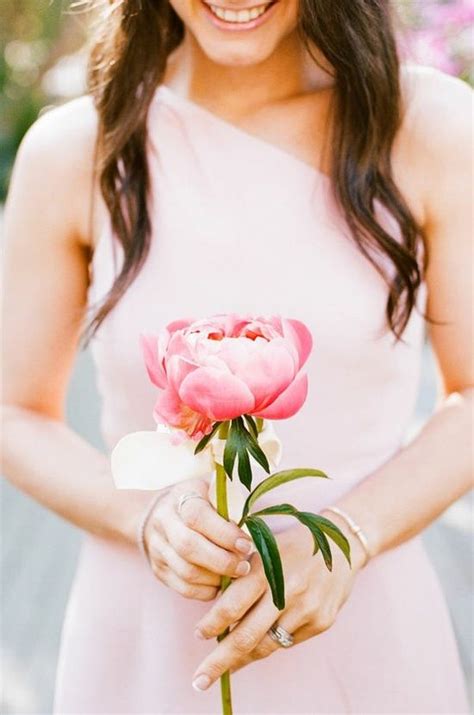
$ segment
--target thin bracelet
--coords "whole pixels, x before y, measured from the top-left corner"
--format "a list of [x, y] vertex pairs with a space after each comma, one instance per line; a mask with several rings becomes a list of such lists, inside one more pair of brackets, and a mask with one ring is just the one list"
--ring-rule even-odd
[[159, 499], [163, 494], [162, 489], [152, 500], [145, 510], [137, 525], [136, 532], [136, 543], [140, 552], [146, 560], [149, 565], [150, 565], [149, 557], [145, 545], [144, 534], [145, 536], [145, 529], [149, 518], [155, 506]]
[[328, 510], [340, 515], [346, 522], [351, 530], [358, 538], [366, 554], [366, 558], [361, 568], [365, 567], [372, 556], [371, 552], [369, 548], [367, 538], [361, 527], [344, 511], [338, 507], [330, 505], [332, 506], [326, 506], [321, 510]]

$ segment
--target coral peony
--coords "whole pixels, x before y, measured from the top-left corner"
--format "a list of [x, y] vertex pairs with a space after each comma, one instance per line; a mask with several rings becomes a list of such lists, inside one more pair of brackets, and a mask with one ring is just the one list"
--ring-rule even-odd
[[157, 334], [140, 334], [140, 341], [149, 378], [159, 390], [153, 414], [155, 420], [180, 430], [197, 441], [210, 432], [215, 421], [231, 420], [245, 414], [268, 419], [283, 419], [294, 415], [304, 403], [307, 393], [307, 376], [301, 370], [312, 349], [312, 337], [307, 327], [301, 321], [273, 316], [229, 314], [218, 314], [202, 320], [181, 320], [172, 322]]

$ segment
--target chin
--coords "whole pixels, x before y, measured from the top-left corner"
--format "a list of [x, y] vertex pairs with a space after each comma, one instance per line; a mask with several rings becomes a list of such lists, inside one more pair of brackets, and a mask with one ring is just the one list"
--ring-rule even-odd
[[[296, 29], [297, 24], [298, 0], [233, 0], [211, 0], [196, 0], [171, 0], [172, 5], [196, 43], [207, 57], [217, 64], [233, 67], [242, 67], [254, 65], [264, 61], [272, 55], [283, 40]], [[247, 13], [247, 18], [230, 18], [216, 17], [216, 10], [225, 14], [230, 11], [236, 14]], [[248, 16], [256, 11], [257, 7], [264, 10], [257, 16]], [[240, 24], [240, 30], [235, 28]]]
[[230, 66], [241, 67], [254, 65], [262, 62], [270, 56], [274, 48], [266, 48], [256, 44], [255, 42], [244, 41], [235, 43], [235, 47], [230, 47], [230, 42], [210, 43], [206, 43], [199, 42], [202, 50], [208, 58], [217, 64], [225, 66]]

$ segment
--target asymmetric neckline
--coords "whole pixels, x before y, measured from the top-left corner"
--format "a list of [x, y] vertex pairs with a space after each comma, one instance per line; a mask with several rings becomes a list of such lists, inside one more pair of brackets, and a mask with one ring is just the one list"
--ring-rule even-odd
[[197, 113], [218, 125], [226, 129], [242, 139], [247, 139], [257, 147], [263, 148], [277, 156], [285, 159], [292, 163], [306, 172], [312, 177], [318, 177], [323, 181], [330, 182], [330, 176], [324, 172], [302, 160], [286, 150], [247, 131], [217, 115], [198, 103], [179, 94], [165, 84], [159, 84], [155, 93], [155, 99], [161, 95], [163, 98], [180, 105], [184, 108]]

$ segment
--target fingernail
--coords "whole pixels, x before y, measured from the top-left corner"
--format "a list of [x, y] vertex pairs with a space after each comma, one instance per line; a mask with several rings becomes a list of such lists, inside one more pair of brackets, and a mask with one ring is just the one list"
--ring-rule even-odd
[[197, 627], [194, 631], [194, 633], [195, 637], [201, 640], [205, 640], [206, 638], [202, 631], [198, 628]]
[[248, 574], [249, 573], [251, 569], [251, 564], [247, 561], [241, 561], [238, 565], [236, 569], [236, 575], [240, 576], [244, 576]]
[[252, 543], [249, 539], [243, 538], [238, 538], [235, 543], [236, 549], [242, 553], [247, 554], [249, 554], [252, 549]]
[[199, 675], [192, 683], [193, 688], [198, 691], [202, 691], [206, 690], [209, 686], [211, 681], [209, 677], [209, 676], [202, 674], [204, 675]]

